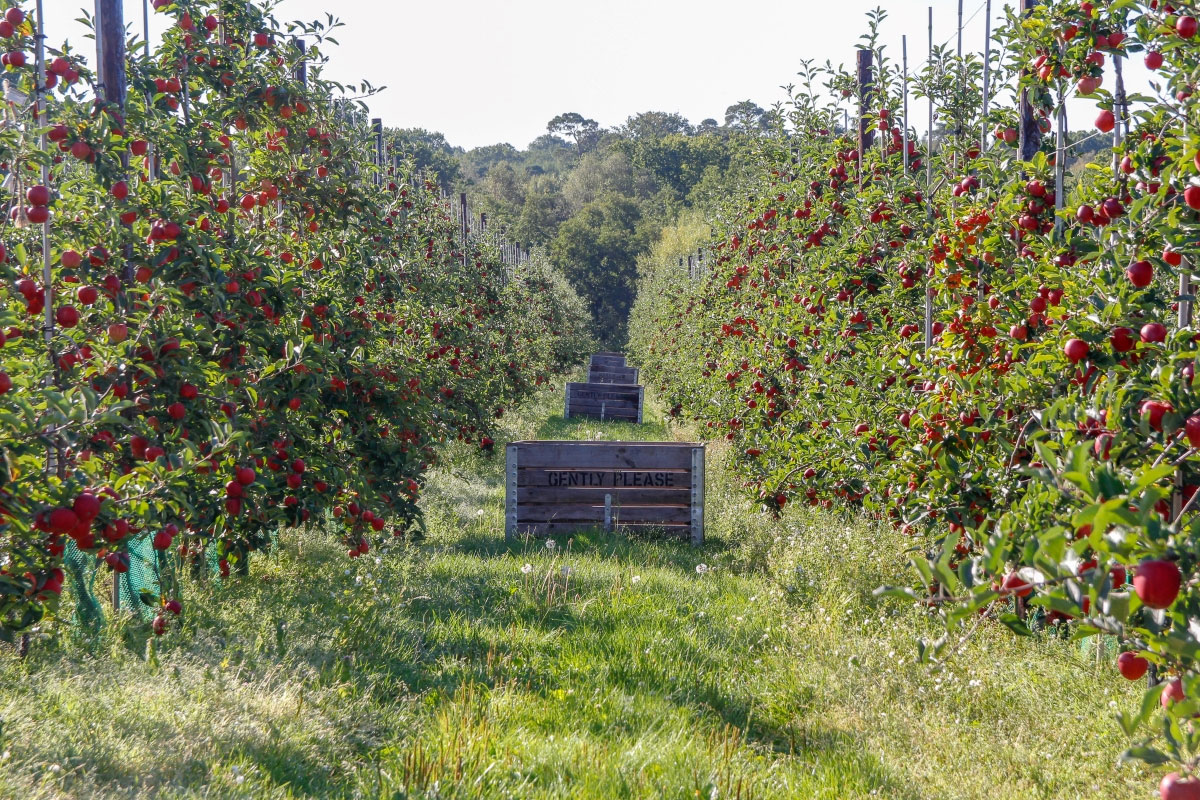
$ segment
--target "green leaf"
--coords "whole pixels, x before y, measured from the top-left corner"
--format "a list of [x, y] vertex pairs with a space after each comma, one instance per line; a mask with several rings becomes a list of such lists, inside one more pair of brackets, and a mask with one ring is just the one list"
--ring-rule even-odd
[[1010, 612], [1005, 612], [999, 616], [998, 620], [1016, 634], [1022, 636], [1033, 636], [1032, 632], [1022, 620], [1014, 613]]
[[1143, 745], [1131, 747], [1124, 751], [1120, 757], [1120, 762], [1125, 763], [1132, 761], [1140, 761], [1152, 765], [1170, 763], [1173, 759], [1166, 754], [1152, 747]]

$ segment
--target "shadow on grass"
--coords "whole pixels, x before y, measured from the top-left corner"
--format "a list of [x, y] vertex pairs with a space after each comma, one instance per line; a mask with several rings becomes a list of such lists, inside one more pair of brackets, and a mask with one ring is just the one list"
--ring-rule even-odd
[[536, 440], [575, 440], [584, 441], [599, 438], [606, 441], [673, 441], [670, 432], [662, 421], [655, 421], [655, 417], [648, 408], [642, 424], [577, 417], [566, 420], [561, 413], [549, 415], [537, 428]]

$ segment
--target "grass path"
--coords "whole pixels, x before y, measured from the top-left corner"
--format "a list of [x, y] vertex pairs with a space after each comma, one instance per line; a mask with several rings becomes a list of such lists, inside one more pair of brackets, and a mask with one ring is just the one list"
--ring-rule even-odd
[[[936, 673], [913, 664], [914, 639], [929, 623], [918, 611], [871, 597], [873, 586], [903, 577], [903, 542], [892, 532], [800, 510], [778, 523], [764, 520], [739, 499], [716, 451], [710, 456], [709, 543], [698, 551], [681, 542], [641, 541], [599, 533], [505, 546], [503, 539], [502, 448], [491, 462], [463, 453], [433, 478], [427, 500], [430, 535], [424, 543], [350, 562], [328, 535], [288, 531], [277, 553], [254, 562], [250, 580], [190, 589], [186, 622], [151, 651], [136, 631], [113, 630], [102, 641], [39, 640], [27, 661], [0, 654], [0, 797], [239, 798], [860, 798], [1149, 798], [1154, 776], [1114, 762], [1125, 743], [1112, 717], [1115, 708], [1135, 705], [1139, 694], [1068, 642], [1025, 642], [986, 628], [950, 666]], [[510, 423], [513, 437], [667, 439], [676, 435], [656, 423], [640, 427], [561, 420], [558, 393], [549, 392]]]

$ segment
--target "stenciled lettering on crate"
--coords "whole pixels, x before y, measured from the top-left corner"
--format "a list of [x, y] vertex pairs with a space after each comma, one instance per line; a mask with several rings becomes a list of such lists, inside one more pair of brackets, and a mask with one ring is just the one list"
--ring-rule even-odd
[[529, 441], [511, 443], [506, 450], [506, 538], [527, 534], [541, 535], [589, 528], [655, 530], [689, 538], [695, 545], [703, 542], [704, 445], [697, 443], [653, 442]]

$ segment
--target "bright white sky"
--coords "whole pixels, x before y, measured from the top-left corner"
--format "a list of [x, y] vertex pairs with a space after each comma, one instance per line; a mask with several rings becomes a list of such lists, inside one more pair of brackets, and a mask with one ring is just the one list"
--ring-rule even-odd
[[[394, 127], [420, 127], [443, 132], [451, 143], [469, 148], [505, 141], [521, 148], [545, 131], [545, 122], [561, 112], [576, 111], [611, 128], [638, 111], [679, 112], [695, 124], [709, 116], [721, 122], [727, 106], [749, 97], [765, 108], [785, 95], [779, 87], [795, 81], [801, 58], [851, 64], [857, 39], [866, 29], [865, 12], [881, 4], [890, 12], [884, 27], [885, 55], [899, 63], [901, 35], [907, 35], [911, 70], [916, 71], [927, 50], [927, 7], [934, 5], [934, 42], [954, 44], [959, 0], [796, 0], [786, 3], [734, 3], [727, 0], [440, 0], [436, 2], [401, 2], [397, 0], [282, 0], [276, 15], [282, 20], [323, 18], [329, 9], [347, 24], [335, 34], [342, 47], [333, 51], [328, 77], [349, 83], [365, 78], [388, 89], [371, 101], [372, 114]], [[45, 0], [50, 43], [70, 39], [80, 53], [92, 50], [83, 28], [73, 21], [91, 0]], [[964, 0], [964, 50], [982, 52], [984, 41], [984, 0]], [[1092, 103], [1080, 100], [1069, 108], [1072, 129], [1090, 128], [1095, 111]], [[1144, 90], [1146, 70], [1136, 58], [1127, 60], [1130, 91]], [[141, 35], [142, 0], [125, 0], [126, 23]], [[909, 107], [911, 116], [923, 130], [924, 102]], [[1004, 0], [992, 0], [994, 19], [1002, 20]], [[152, 14], [152, 39], [165, 16]]]

